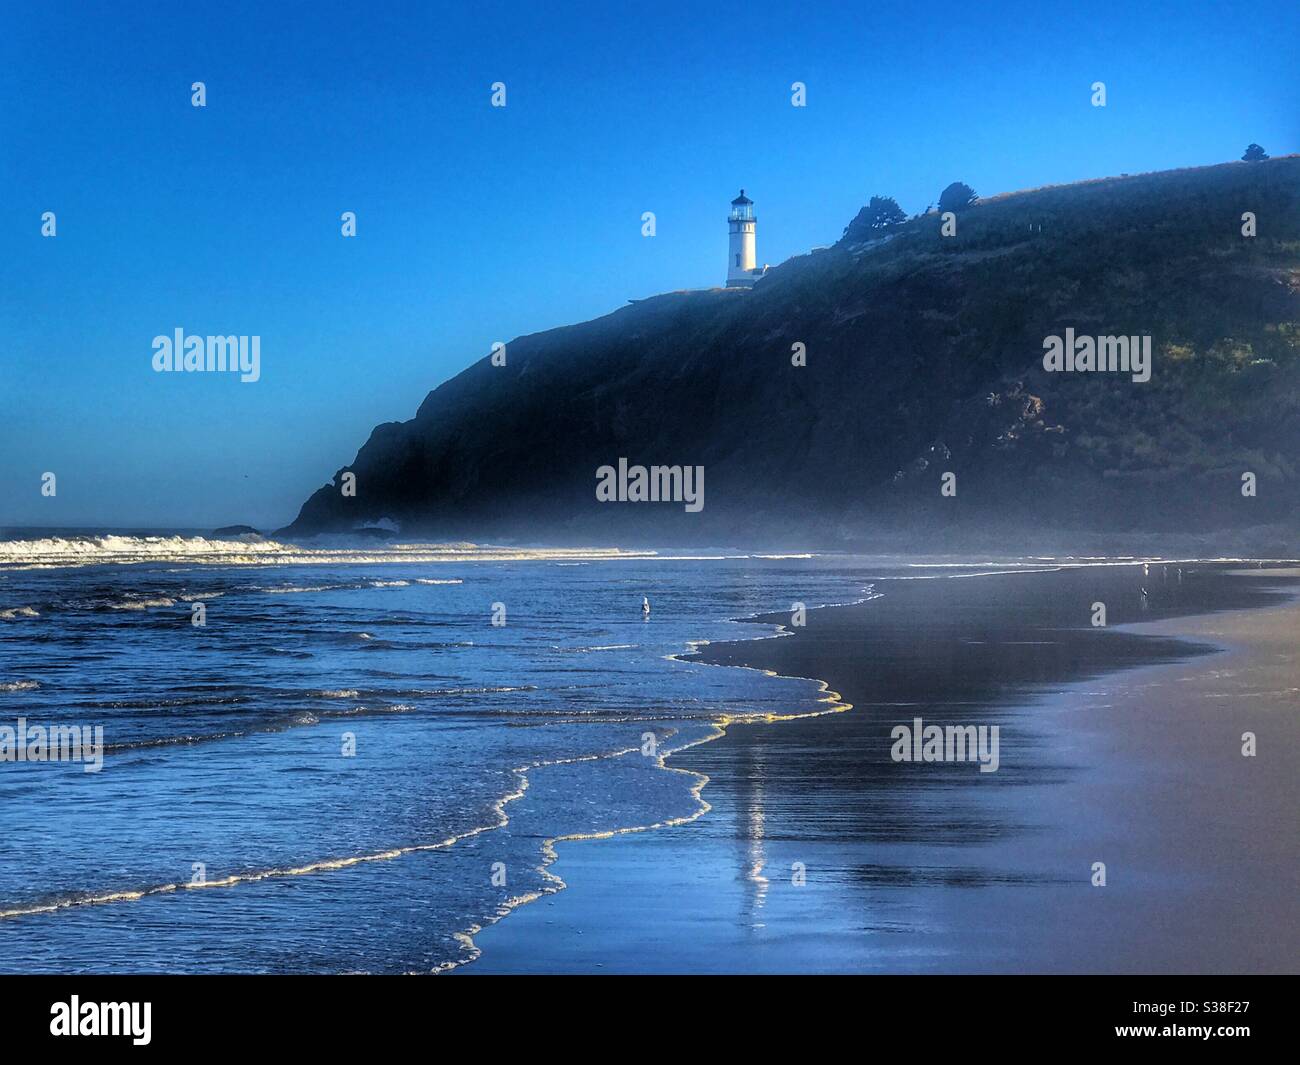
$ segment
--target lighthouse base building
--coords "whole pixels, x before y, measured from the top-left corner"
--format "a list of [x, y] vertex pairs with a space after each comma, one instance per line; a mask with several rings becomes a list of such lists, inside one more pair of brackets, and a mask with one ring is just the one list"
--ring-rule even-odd
[[758, 268], [756, 258], [756, 220], [753, 208], [753, 201], [748, 198], [742, 188], [739, 196], [731, 202], [731, 210], [728, 217], [729, 237], [728, 266], [726, 286], [730, 288], [750, 287], [767, 272], [767, 265]]

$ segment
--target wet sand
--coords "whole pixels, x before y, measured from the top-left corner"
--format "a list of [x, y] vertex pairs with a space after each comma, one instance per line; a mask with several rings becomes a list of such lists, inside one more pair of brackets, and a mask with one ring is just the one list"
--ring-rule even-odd
[[[668, 764], [708, 774], [709, 813], [685, 825], [610, 839], [561, 843], [553, 870], [569, 888], [525, 906], [475, 937], [484, 954], [462, 972], [1293, 972], [1300, 967], [1300, 925], [1295, 902], [1300, 881], [1300, 615], [1294, 570], [1138, 566], [1053, 573], [878, 582], [873, 602], [812, 612], [792, 637], [707, 646], [700, 659], [824, 679], [854, 707], [844, 713], [800, 721], [731, 727], [725, 737], [674, 756]], [[890, 758], [891, 728], [920, 716], [926, 723], [1000, 726], [1000, 766], [987, 774], [971, 763], [899, 763]], [[1092, 603], [1106, 602], [1109, 626], [1091, 627]], [[1257, 756], [1242, 757], [1243, 732], [1256, 735]], [[1106, 886], [1092, 886], [1095, 862], [1105, 862]]]

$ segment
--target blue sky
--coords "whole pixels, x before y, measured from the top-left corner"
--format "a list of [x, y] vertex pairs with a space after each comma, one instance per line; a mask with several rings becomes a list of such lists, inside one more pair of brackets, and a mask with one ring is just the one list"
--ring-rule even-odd
[[[0, 22], [0, 525], [212, 526], [240, 521], [269, 528], [290, 521], [305, 497], [351, 459], [376, 423], [410, 419], [427, 392], [503, 340], [603, 314], [649, 293], [719, 284], [725, 273], [727, 204], [742, 184], [757, 203], [759, 260], [773, 263], [834, 239], [871, 194], [890, 194], [915, 213], [957, 178], [984, 194], [1100, 176], [1229, 161], [1255, 140], [1276, 156], [1300, 150], [1300, 5], [1293, 0], [1242, 3], [929, 3], [921, 4], [347, 4], [5, 4]], [[152, 372], [152, 338], [181, 326], [190, 332], [261, 336], [262, 380]], [[340, 236], [341, 212], [356, 211], [358, 236]], [[791, 82], [807, 83], [807, 107], [790, 106]], [[1106, 82], [1107, 107], [1091, 107], [1091, 83]], [[191, 107], [191, 82], [206, 83], [207, 107]], [[489, 106], [494, 81], [507, 84], [507, 107]], [[58, 496], [40, 495], [43, 472], [58, 474]], [[57, 238], [40, 236], [44, 211], [56, 212]], [[641, 236], [642, 212], [656, 212], [657, 236]]]

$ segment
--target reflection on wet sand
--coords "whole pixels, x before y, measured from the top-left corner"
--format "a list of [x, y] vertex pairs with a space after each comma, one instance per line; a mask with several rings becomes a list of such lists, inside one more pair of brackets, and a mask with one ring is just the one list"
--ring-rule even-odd
[[764, 874], [767, 861], [765, 851], [765, 816], [763, 794], [763, 781], [765, 777], [765, 753], [760, 746], [747, 750], [746, 764], [742, 767], [736, 810], [736, 837], [741, 846], [740, 868], [747, 888], [743, 896], [742, 925], [754, 931], [765, 927], [759, 918], [767, 897], [770, 882]]

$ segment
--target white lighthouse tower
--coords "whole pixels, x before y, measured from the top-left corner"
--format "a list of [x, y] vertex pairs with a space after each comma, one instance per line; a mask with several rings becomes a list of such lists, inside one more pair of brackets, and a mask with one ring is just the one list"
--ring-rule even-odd
[[739, 196], [731, 202], [731, 210], [728, 217], [729, 235], [728, 269], [726, 287], [750, 287], [764, 271], [756, 267], [756, 220], [753, 208], [753, 201], [748, 198], [742, 188]]

